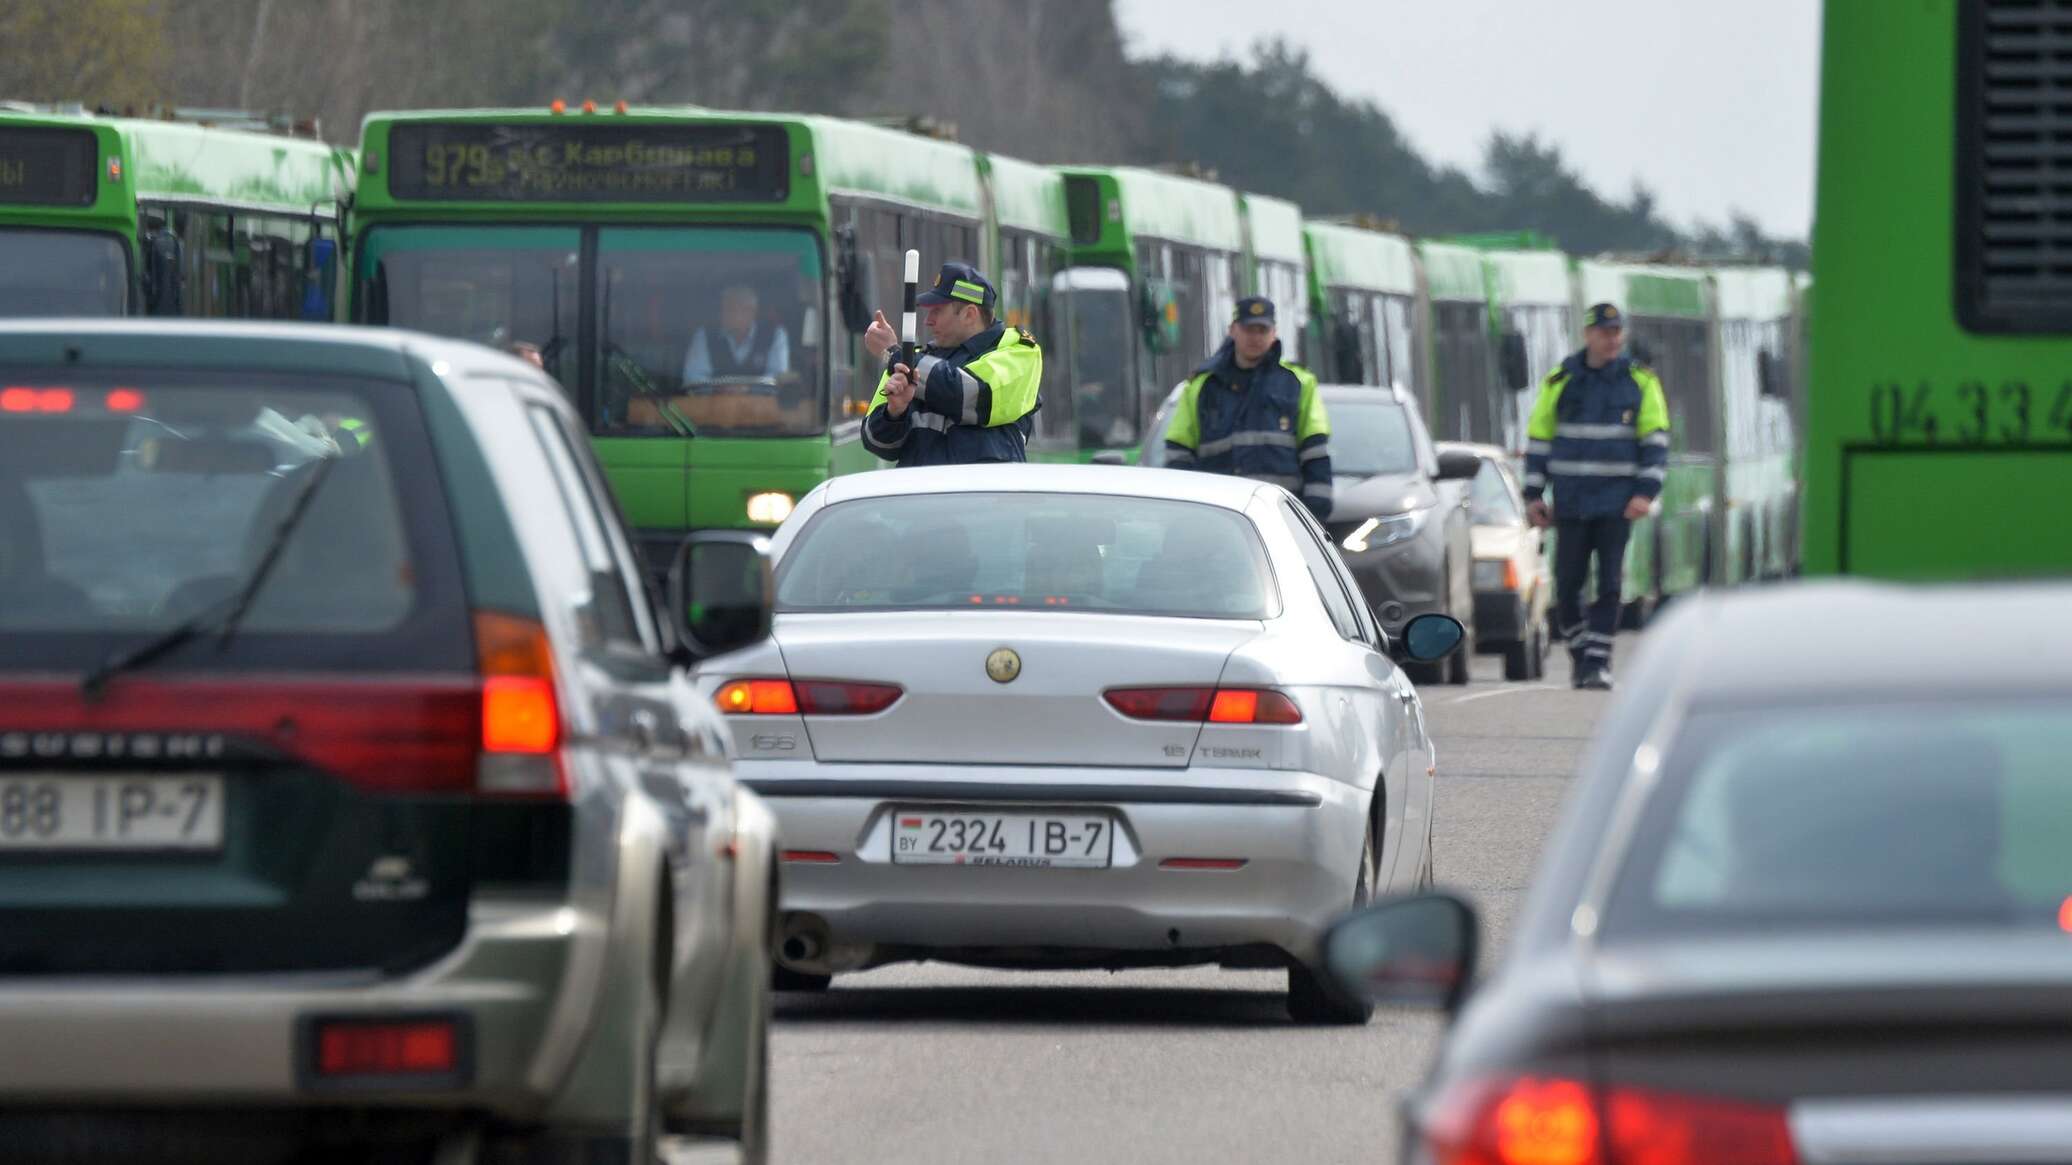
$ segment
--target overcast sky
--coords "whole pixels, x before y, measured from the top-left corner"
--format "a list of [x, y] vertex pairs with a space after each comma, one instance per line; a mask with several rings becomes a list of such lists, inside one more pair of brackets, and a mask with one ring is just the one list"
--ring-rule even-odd
[[1116, 0], [1116, 10], [1132, 52], [1212, 59], [1276, 34], [1309, 53], [1315, 70], [1341, 93], [1374, 99], [1426, 156], [1478, 175], [1483, 146], [1492, 130], [1535, 131], [1554, 142], [1593, 187], [1623, 201], [1637, 177], [1657, 193], [1663, 213], [1682, 226], [1697, 218], [1722, 224], [1733, 209], [1748, 212], [1772, 234], [1803, 238], [1810, 228], [1817, 113], [1819, 0], [1600, 0], [1587, 4], [1507, 0]]

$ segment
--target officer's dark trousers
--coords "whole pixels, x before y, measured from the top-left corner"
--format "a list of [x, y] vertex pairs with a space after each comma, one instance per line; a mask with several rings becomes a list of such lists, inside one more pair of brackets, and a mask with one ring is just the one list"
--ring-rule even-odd
[[[1598, 518], [1559, 520], [1556, 524], [1555, 593], [1557, 622], [1568, 642], [1571, 656], [1578, 670], [1609, 665], [1621, 604], [1623, 558], [1631, 523], [1621, 515]], [[1586, 626], [1581, 602], [1593, 554], [1596, 558], [1596, 595], [1589, 608]]]

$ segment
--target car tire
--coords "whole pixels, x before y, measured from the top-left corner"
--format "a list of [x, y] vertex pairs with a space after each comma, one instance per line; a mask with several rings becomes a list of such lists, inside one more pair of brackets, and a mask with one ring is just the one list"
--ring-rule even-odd
[[781, 992], [804, 993], [819, 993], [828, 991], [833, 976], [796, 971], [778, 964], [773, 964], [771, 980], [772, 989]]
[[1524, 681], [1532, 678], [1534, 645], [1530, 637], [1507, 643], [1504, 652], [1504, 673], [1506, 681]]
[[[1364, 1025], [1371, 1019], [1374, 1009], [1373, 1003], [1348, 999], [1331, 986], [1321, 973], [1301, 963], [1291, 963], [1288, 970], [1287, 1009], [1292, 1021], [1307, 1025]], [[1378, 848], [1375, 828], [1370, 816], [1351, 904], [1352, 908], [1363, 906], [1373, 898], [1373, 887], [1378, 877]], [[1382, 790], [1377, 786], [1376, 797], [1382, 796]]]
[[1463, 643], [1441, 664], [1446, 670], [1446, 683], [1457, 686], [1471, 683], [1471, 660], [1467, 644]]

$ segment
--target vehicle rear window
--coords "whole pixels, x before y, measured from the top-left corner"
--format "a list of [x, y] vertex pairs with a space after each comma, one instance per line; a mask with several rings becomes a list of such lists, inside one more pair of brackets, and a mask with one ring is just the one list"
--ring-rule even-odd
[[[457, 568], [436, 507], [420, 504], [438, 494], [425, 434], [409, 386], [327, 377], [173, 373], [106, 380], [7, 370], [0, 387], [0, 661], [56, 652], [61, 661], [88, 666], [129, 638], [155, 635], [193, 616], [227, 612], [306, 490], [306, 504], [237, 627], [236, 639], [263, 642], [299, 637], [359, 642], [341, 650], [364, 664], [426, 658], [443, 650], [447, 663], [467, 664], [466, 634], [425, 629], [457, 608]], [[169, 666], [203, 666], [225, 653], [211, 646], [187, 646]], [[275, 657], [273, 663], [318, 663], [319, 653]], [[367, 641], [387, 641], [399, 651], [370, 653]]]
[[1640, 822], [1635, 847], [1620, 873], [1602, 930], [1607, 941], [1672, 932], [1936, 925], [2059, 926], [2072, 907], [2072, 699], [2046, 701], [1809, 707], [1707, 713], [1693, 718]]
[[1366, 477], [1414, 472], [1419, 468], [1410, 415], [1403, 406], [1386, 400], [1370, 403], [1348, 402], [1341, 399], [1329, 403], [1333, 472], [1338, 475]]
[[1276, 602], [1263, 550], [1248, 518], [1228, 509], [1199, 503], [1106, 495], [1056, 494], [1031, 492], [873, 498], [833, 504], [812, 517], [777, 567], [779, 611], [999, 608], [1106, 612], [1258, 620], [1271, 614]]

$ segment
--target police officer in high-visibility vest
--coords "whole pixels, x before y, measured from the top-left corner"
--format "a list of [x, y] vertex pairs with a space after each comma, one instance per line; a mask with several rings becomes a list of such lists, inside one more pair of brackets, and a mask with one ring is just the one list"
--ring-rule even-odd
[[[1652, 369], [1624, 355], [1624, 321], [1616, 305], [1599, 302], [1585, 311], [1585, 348], [1569, 357], [1542, 381], [1528, 426], [1525, 490], [1533, 523], [1556, 528], [1556, 620], [1569, 642], [1576, 688], [1610, 689], [1612, 685], [1611, 654], [1621, 604], [1623, 558], [1631, 522], [1647, 515], [1664, 484], [1669, 443], [1669, 417], [1662, 383]], [[1585, 623], [1581, 599], [1593, 555], [1596, 559], [1597, 589]]]
[[[995, 314], [998, 298], [995, 288], [970, 264], [944, 263], [934, 285], [920, 292], [914, 302], [923, 311], [930, 341], [913, 368], [895, 363], [881, 380], [862, 428], [862, 442], [872, 453], [901, 467], [1026, 461], [1027, 417], [1038, 408], [1043, 356], [1034, 338], [1022, 329], [1001, 324]], [[865, 348], [875, 360], [883, 360], [900, 342], [880, 311], [864, 335]]]
[[1320, 521], [1328, 518], [1333, 500], [1329, 441], [1330, 425], [1313, 374], [1299, 365], [1283, 361], [1276, 331], [1274, 303], [1263, 296], [1241, 298], [1225, 344], [1186, 382], [1166, 432], [1165, 456], [1168, 467], [1234, 474], [1281, 485], [1297, 495]]

